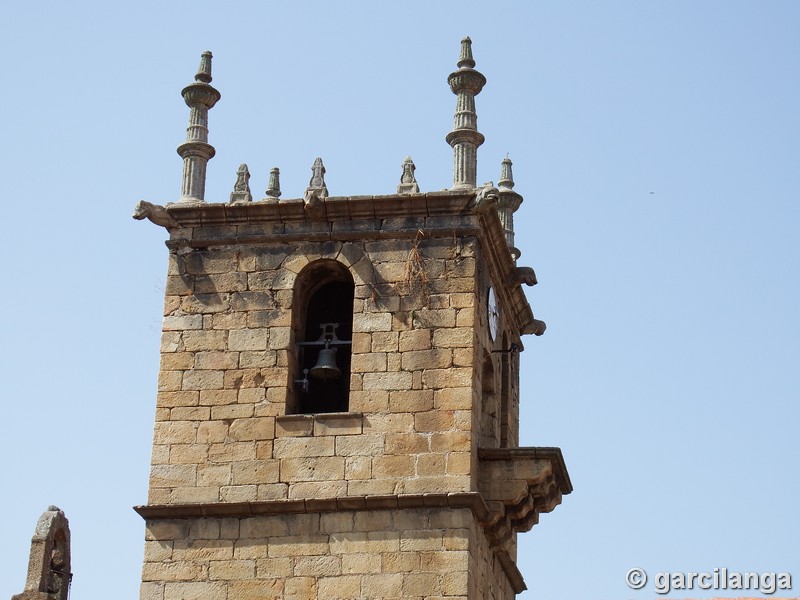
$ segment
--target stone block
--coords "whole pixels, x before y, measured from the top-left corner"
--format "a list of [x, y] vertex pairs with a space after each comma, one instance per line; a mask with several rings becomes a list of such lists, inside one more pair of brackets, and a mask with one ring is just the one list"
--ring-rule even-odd
[[216, 330], [229, 330], [245, 328], [247, 325], [247, 313], [241, 312], [235, 312], [233, 313], [217, 313], [213, 315], [211, 322], [211, 329]]
[[468, 450], [463, 452], [450, 452], [447, 456], [446, 474], [450, 475], [469, 475], [472, 471], [472, 454]]
[[224, 372], [220, 370], [193, 370], [183, 372], [182, 386], [181, 390], [210, 390], [223, 389]]
[[[352, 354], [351, 367], [352, 372], [366, 373], [369, 372], [383, 372], [387, 370], [387, 355], [383, 352], [370, 352], [372, 353]], [[166, 355], [170, 357], [175, 355]]]
[[436, 389], [434, 393], [434, 408], [438, 410], [470, 410], [473, 405], [473, 390], [469, 387], [455, 387], [451, 388]]
[[154, 444], [187, 444], [194, 443], [196, 438], [196, 432], [198, 425], [190, 421], [172, 421], [168, 422], [157, 422], [154, 427]]
[[187, 407], [195, 406], [199, 403], [200, 393], [197, 391], [175, 391], [171, 392], [158, 392], [157, 399], [157, 407], [162, 408]]
[[389, 410], [393, 412], [416, 412], [433, 410], [434, 404], [434, 394], [433, 390], [396, 390], [390, 392], [389, 399]]
[[166, 561], [172, 559], [173, 547], [173, 541], [145, 541], [144, 556], [144, 562], [149, 562]]
[[421, 455], [417, 457], [416, 466], [416, 475], [420, 477], [440, 476], [446, 474], [446, 454], [442, 453], [431, 453]]
[[351, 390], [349, 398], [350, 409], [355, 412], [366, 413], [374, 413], [385, 412], [389, 410], [389, 392], [385, 390], [355, 391]]
[[288, 498], [293, 499], [299, 499], [314, 500], [322, 498], [335, 498], [345, 496], [347, 489], [347, 483], [343, 480], [335, 481], [313, 482], [299, 482], [289, 484]]
[[285, 415], [276, 418], [276, 438], [287, 437], [308, 436], [313, 435], [314, 421], [312, 416], [308, 415]]
[[162, 353], [160, 361], [160, 368], [162, 371], [183, 370], [192, 368], [194, 364], [194, 354], [190, 352], [172, 352], [168, 353]]
[[444, 432], [435, 432], [431, 434], [430, 441], [430, 448], [433, 453], [445, 452], [470, 452], [471, 448], [471, 433], [467, 431], [448, 431]]
[[339, 436], [358, 435], [362, 433], [363, 427], [363, 417], [360, 415], [344, 415], [338, 414], [334, 415], [318, 414], [314, 420], [314, 436]]
[[372, 352], [397, 352], [399, 348], [399, 332], [386, 331], [386, 332], [374, 332], [371, 339], [371, 348]]
[[431, 349], [431, 330], [426, 328], [415, 329], [399, 332], [399, 352], [405, 352]]
[[210, 417], [210, 408], [202, 406], [192, 406], [188, 407], [175, 407], [170, 410], [170, 419], [178, 421], [199, 421], [208, 420]]
[[168, 541], [186, 538], [189, 534], [189, 522], [184, 520], [151, 520], [146, 522], [145, 535], [145, 540], [151, 540]]
[[317, 595], [317, 582], [316, 578], [310, 577], [293, 577], [285, 581], [284, 595], [281, 600], [306, 600], [321, 597]]
[[142, 572], [142, 581], [161, 581], [165, 582], [184, 581], [190, 581], [201, 578], [202, 572], [202, 565], [190, 562], [179, 561], [177, 562], [144, 562]]
[[367, 574], [362, 577], [362, 589], [363, 597], [370, 598], [403, 598], [403, 574], [383, 573], [381, 574]]
[[[384, 453], [384, 443], [385, 435], [380, 434], [367, 434], [352, 436], [337, 436], [335, 439], [335, 454], [338, 456], [376, 456]], [[321, 438], [333, 441], [334, 438]]]
[[229, 332], [228, 347], [228, 351], [255, 351], [267, 349], [268, 335], [269, 329], [237, 329]]
[[227, 600], [227, 594], [226, 586], [220, 582], [192, 581], [190, 582], [170, 582], [166, 583], [164, 591], [164, 600]]
[[270, 500], [284, 500], [289, 497], [289, 485], [285, 483], [263, 483], [258, 485], [258, 490], [256, 498], [259, 502], [264, 502]]
[[209, 580], [250, 580], [254, 578], [255, 574], [255, 560], [213, 560], [209, 562], [208, 571], [208, 576]]
[[417, 552], [408, 552], [398, 551], [400, 552], [387, 553], [381, 554], [381, 571], [385, 573], [406, 573], [418, 571], [420, 564], [420, 554]]
[[[361, 593], [361, 576], [355, 575], [341, 575], [343, 576], [325, 577], [317, 579], [317, 598], [333, 599], [360, 598], [364, 598]], [[379, 595], [374, 598], [379, 598]]]
[[428, 434], [412, 433], [403, 433], [399, 434], [390, 434], [386, 436], [385, 447], [385, 453], [388, 455], [403, 455], [424, 453], [430, 451], [430, 438]]
[[285, 326], [277, 326], [269, 328], [269, 349], [278, 350], [288, 348], [291, 342], [292, 334], [291, 327]]
[[157, 387], [159, 392], [179, 391], [181, 388], [183, 375], [183, 371], [159, 371]]
[[273, 454], [276, 459], [287, 458], [333, 456], [335, 453], [334, 449], [335, 437], [279, 437], [274, 441]]
[[[198, 351], [217, 350], [225, 350], [227, 340], [228, 332], [224, 330], [201, 330], [197, 331], [185, 331], [182, 335], [182, 340], [185, 350], [194, 352]], [[200, 314], [195, 316], [201, 318]]]
[[196, 465], [151, 465], [150, 483], [151, 487], [170, 487], [193, 486], [196, 482]]
[[224, 442], [220, 443], [212, 444], [209, 449], [209, 461], [212, 463], [226, 463], [238, 461], [255, 460], [255, 442]]
[[385, 373], [363, 373], [363, 390], [408, 390], [411, 386], [412, 380], [412, 376], [410, 372], [390, 372]]
[[381, 555], [377, 554], [359, 553], [344, 555], [341, 558], [341, 568], [343, 574], [382, 573], [382, 564]]
[[243, 369], [272, 367], [277, 364], [277, 355], [276, 351], [264, 350], [262, 351], [244, 351], [239, 354], [239, 366]]
[[231, 463], [232, 471], [232, 485], [237, 485], [262, 484], [278, 482], [279, 474], [279, 466], [278, 461], [274, 460], [261, 461], [259, 460], [253, 460], [249, 461], [239, 461]]
[[207, 460], [208, 448], [208, 444], [174, 444], [170, 446], [169, 464], [193, 464], [198, 465], [202, 464]]
[[359, 553], [372, 554], [380, 554], [386, 552], [395, 552], [399, 551], [399, 533], [391, 531], [384, 531], [380, 532], [357, 532], [349, 533], [343, 532], [330, 534], [330, 553], [338, 555], [347, 555]]
[[341, 557], [337, 556], [300, 556], [295, 561], [293, 576], [309, 576], [316, 577], [341, 575], [342, 571]]
[[162, 323], [162, 328], [163, 332], [172, 331], [198, 330], [202, 329], [202, 315], [194, 314], [190, 315], [170, 316], [164, 316]]
[[201, 423], [197, 426], [197, 442], [200, 444], [206, 444], [222, 442], [228, 437], [228, 424], [223, 421], [212, 421]]
[[257, 485], [253, 484], [245, 484], [241, 485], [236, 485], [222, 486], [219, 491], [220, 500], [224, 502], [253, 502], [257, 501]]
[[254, 409], [252, 404], [240, 404], [236, 404], [213, 406], [211, 408], [211, 420], [234, 419], [245, 419], [252, 417]]
[[221, 465], [207, 464], [202, 464], [197, 467], [197, 486], [209, 487], [229, 485], [231, 482], [231, 466], [228, 464]]
[[194, 278], [194, 292], [197, 294], [214, 294], [240, 292], [247, 289], [247, 274], [238, 272], [225, 272], [227, 273], [196, 275]]
[[328, 457], [290, 458], [280, 459], [280, 481], [288, 483], [303, 481], [331, 481], [344, 479], [344, 457]]
[[[194, 354], [194, 368], [200, 370], [219, 370], [234, 369], [238, 368], [238, 360], [239, 354], [236, 352], [210, 351], [201, 351]], [[174, 354], [170, 356], [176, 356], [180, 354]]]
[[427, 598], [434, 594], [439, 595], [443, 594], [441, 582], [441, 574], [437, 573], [408, 573], [403, 576], [403, 585], [402, 589], [404, 597], [422, 597]]
[[385, 331], [391, 331], [392, 327], [392, 314], [387, 312], [382, 312], [378, 313], [362, 313], [354, 314], [353, 321], [353, 332], [369, 332], [371, 333]]
[[374, 478], [379, 479], [383, 478], [396, 479], [410, 477], [415, 474], [414, 460], [411, 456], [403, 455], [385, 455], [374, 457], [372, 463], [372, 473]]
[[210, 503], [220, 501], [219, 492], [220, 488], [217, 486], [206, 486], [202, 487], [196, 486], [184, 486], [170, 489], [169, 504]]
[[345, 463], [345, 476], [346, 480], [359, 479], [366, 479], [372, 477], [371, 466], [371, 460], [369, 456], [348, 456]]
[[435, 411], [423, 412], [414, 414], [414, 429], [418, 432], [440, 432], [454, 430], [454, 411], [445, 411], [433, 410]]
[[285, 537], [271, 537], [268, 549], [268, 556], [272, 558], [275, 557], [282, 557], [323, 556], [329, 554], [328, 545], [328, 535], [293, 535]]
[[221, 389], [217, 390], [199, 390], [199, 404], [202, 406], [218, 406], [234, 404], [238, 402], [238, 391], [234, 389]]
[[423, 383], [426, 387], [435, 389], [459, 387], [468, 387], [472, 385], [473, 373], [472, 369], [466, 368], [451, 368], [449, 369], [428, 369], [423, 372], [422, 379]]
[[[274, 417], [263, 417], [255, 418], [237, 418], [231, 424], [229, 430], [229, 435], [232, 440], [239, 441], [244, 441], [261, 440], [274, 438]], [[236, 405], [248, 407], [248, 405]]]
[[211, 314], [224, 312], [229, 310], [229, 295], [226, 293], [209, 293], [205, 294], [196, 294], [181, 298], [180, 305], [180, 309], [184, 312], [190, 314]]

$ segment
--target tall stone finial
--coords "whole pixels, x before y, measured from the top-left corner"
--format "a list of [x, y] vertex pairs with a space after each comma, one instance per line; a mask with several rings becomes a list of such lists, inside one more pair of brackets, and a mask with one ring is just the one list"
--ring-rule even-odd
[[415, 178], [415, 166], [410, 156], [406, 156], [402, 164], [402, 171], [400, 183], [397, 188], [397, 194], [412, 193], [419, 193], [419, 187]]
[[321, 158], [317, 157], [315, 160], [311, 168], [312, 172], [312, 176], [310, 180], [309, 185], [306, 190], [306, 196], [310, 193], [316, 194], [320, 198], [328, 198], [328, 191], [325, 183], [324, 176], [326, 171]]
[[39, 518], [32, 538], [25, 589], [22, 593], [12, 596], [12, 600], [67, 600], [71, 578], [71, 561], [69, 524], [63, 512], [58, 507], [51, 505]]
[[498, 183], [499, 191], [497, 207], [498, 215], [503, 226], [508, 247], [515, 261], [522, 254], [514, 245], [514, 231], [513, 214], [519, 207], [523, 200], [522, 196], [513, 191], [514, 184], [512, 170], [512, 162], [508, 156], [502, 161], [500, 179]]
[[472, 57], [471, 39], [467, 37], [462, 40], [460, 56], [457, 65], [459, 69], [449, 75], [448, 82], [457, 99], [453, 130], [446, 136], [446, 140], [454, 150], [453, 189], [475, 188], [477, 176], [477, 149], [484, 141], [484, 136], [477, 131], [477, 117], [474, 98], [482, 89], [486, 82], [485, 77], [479, 72], [474, 70], [475, 62]]
[[186, 141], [178, 147], [177, 152], [183, 158], [184, 164], [181, 196], [178, 202], [204, 202], [207, 163], [215, 154], [215, 148], [208, 143], [208, 110], [213, 107], [222, 95], [210, 85], [212, 53], [207, 51], [202, 54], [200, 66], [195, 77], [195, 82], [184, 88], [181, 92], [185, 102], [190, 109], [189, 123]]
[[230, 196], [230, 203], [232, 204], [248, 202], [252, 202], [252, 196], [249, 185], [250, 174], [248, 167], [245, 163], [241, 163], [237, 171], [237, 178], [234, 185], [234, 189]]
[[278, 167], [273, 167], [270, 172], [268, 183], [268, 187], [266, 191], [266, 196], [270, 198], [279, 198], [281, 195], [279, 174], [280, 174]]
[[507, 155], [501, 164], [501, 171], [500, 178], [497, 185], [502, 189], [513, 189], [514, 185], [512, 169], [512, 162]]

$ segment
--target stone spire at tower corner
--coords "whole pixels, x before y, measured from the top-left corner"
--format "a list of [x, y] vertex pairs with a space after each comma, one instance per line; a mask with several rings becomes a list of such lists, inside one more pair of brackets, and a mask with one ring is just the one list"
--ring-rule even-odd
[[498, 182], [498, 204], [497, 202], [498, 215], [502, 223], [507, 243], [512, 256], [515, 260], [519, 257], [521, 253], [514, 245], [514, 233], [513, 214], [520, 206], [523, 200], [522, 196], [513, 190], [514, 185], [512, 169], [512, 162], [508, 156], [501, 162], [501, 169], [500, 178]]
[[184, 162], [181, 197], [178, 202], [191, 203], [204, 202], [207, 163], [215, 154], [215, 148], [208, 143], [208, 110], [214, 106], [222, 94], [209, 84], [212, 80], [211, 71], [212, 52], [206, 51], [201, 56], [201, 63], [195, 78], [195, 82], [185, 87], [181, 93], [190, 111], [189, 123], [186, 141], [176, 149]]
[[475, 97], [482, 89], [487, 79], [479, 72], [474, 69], [475, 63], [472, 55], [471, 40], [468, 36], [461, 41], [461, 49], [458, 64], [459, 69], [448, 76], [448, 82], [457, 99], [453, 130], [446, 136], [446, 140], [454, 151], [453, 189], [475, 188], [477, 176], [477, 148], [483, 143], [485, 138], [477, 129], [477, 115], [475, 109]]

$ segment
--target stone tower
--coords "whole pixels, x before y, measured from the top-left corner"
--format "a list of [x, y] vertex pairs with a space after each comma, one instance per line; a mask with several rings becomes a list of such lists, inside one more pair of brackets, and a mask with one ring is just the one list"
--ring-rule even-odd
[[526, 587], [516, 564], [516, 533], [528, 530], [572, 488], [559, 448], [518, 447], [519, 361], [523, 334], [542, 334], [545, 324], [535, 319], [521, 286], [536, 283], [532, 268], [516, 267], [512, 215], [523, 200], [513, 189], [510, 160], [503, 161], [500, 187], [475, 186], [476, 154], [483, 137], [477, 130], [475, 98], [486, 79], [475, 70], [469, 38], [463, 40], [458, 68], [448, 79], [457, 100], [454, 130], [446, 137], [454, 149], [453, 189], [421, 194], [410, 157], [403, 161], [397, 195], [329, 196], [322, 159], [314, 160], [310, 184], [301, 198], [281, 199], [278, 169], [271, 170], [266, 197], [253, 202], [247, 165], [241, 165], [229, 203], [203, 201], [205, 165], [215, 152], [207, 140], [208, 110], [220, 97], [211, 84], [211, 54], [205, 52], [197, 81], [183, 91], [191, 112], [188, 141], [178, 148], [185, 164], [182, 197], [166, 207], [140, 202], [135, 213], [169, 229], [169, 261], [148, 505], [135, 508], [146, 521], [146, 544], [141, 593], [142, 600], [349, 599], [415, 599], [508, 600]]

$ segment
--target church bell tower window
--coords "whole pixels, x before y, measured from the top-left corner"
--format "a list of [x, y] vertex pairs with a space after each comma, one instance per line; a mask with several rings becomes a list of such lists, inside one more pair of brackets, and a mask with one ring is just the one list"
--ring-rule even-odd
[[310, 264], [299, 276], [295, 289], [297, 316], [295, 331], [295, 361], [293, 395], [295, 400], [288, 405], [295, 408], [289, 411], [300, 414], [343, 412], [348, 410], [349, 399], [354, 287], [352, 276], [344, 266], [334, 261], [325, 260]]

